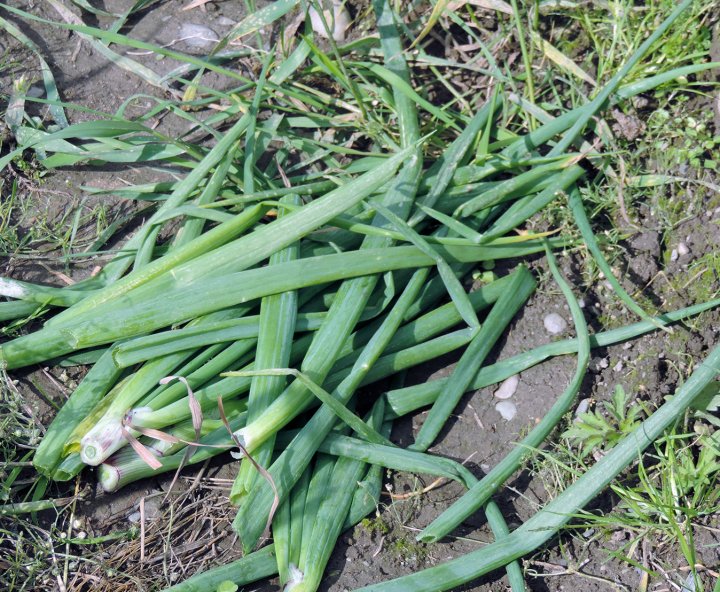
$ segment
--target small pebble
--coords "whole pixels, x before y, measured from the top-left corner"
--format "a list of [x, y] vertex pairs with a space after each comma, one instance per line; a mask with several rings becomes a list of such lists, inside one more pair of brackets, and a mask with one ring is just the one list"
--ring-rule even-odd
[[[332, 36], [335, 41], [344, 41], [346, 32], [350, 25], [352, 20], [343, 2], [336, 0], [324, 0], [322, 3], [325, 9], [323, 15], [328, 27], [332, 32]], [[328, 38], [328, 32], [319, 13], [312, 7], [308, 12], [310, 18], [313, 31], [323, 38]]]
[[132, 522], [133, 523], [139, 523], [140, 521], [141, 515], [139, 511], [138, 511], [131, 513], [128, 517], [128, 521]]
[[500, 400], [508, 399], [513, 396], [513, 395], [517, 389], [519, 383], [519, 379], [518, 375], [514, 375], [505, 380], [495, 392], [494, 395], [497, 399], [502, 399]]
[[506, 400], [502, 401], [499, 401], [495, 406], [496, 411], [506, 420], [509, 421], [513, 419], [517, 412], [517, 408], [513, 402]]
[[682, 588], [682, 592], [696, 592], [697, 588], [696, 587], [696, 581], [693, 573], [689, 573], [684, 583]]
[[623, 368], [623, 364], [622, 361], [619, 361], [613, 368], [614, 372], [621, 372]]
[[590, 398], [585, 398], [580, 401], [575, 411], [575, 415], [576, 421], [584, 413], [588, 412], [590, 405]]
[[221, 26], [234, 26], [237, 22], [225, 16], [221, 16], [216, 19], [216, 23]]
[[545, 328], [549, 333], [554, 334], [559, 334], [563, 332], [567, 327], [567, 323], [563, 317], [556, 313], [550, 313], [544, 317], [543, 321]]
[[682, 242], [680, 242], [677, 246], [677, 252], [679, 256], [683, 256], [689, 254], [690, 250], [686, 243]]
[[677, 261], [679, 255], [677, 249], [673, 249], [671, 252], [670, 259], [671, 262], [673, 262]]
[[193, 23], [184, 23], [180, 28], [179, 35], [180, 39], [188, 46], [199, 49], [211, 47], [219, 41], [219, 37], [217, 33], [207, 26]]
[[45, 94], [45, 89], [42, 87], [34, 85], [29, 88], [26, 93], [26, 96], [30, 98], [42, 98]]

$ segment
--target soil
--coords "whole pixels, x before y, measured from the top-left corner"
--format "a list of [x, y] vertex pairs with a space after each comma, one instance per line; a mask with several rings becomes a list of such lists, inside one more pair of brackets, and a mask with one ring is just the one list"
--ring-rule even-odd
[[[92, 475], [87, 475], [88, 494], [61, 521], [72, 537], [97, 537], [126, 532], [136, 537], [97, 546], [71, 544], [70, 590], [149, 590], [179, 581], [195, 572], [241, 556], [229, 524], [235, 514], [226, 497], [234, 471], [233, 465], [217, 461], [186, 471], [169, 503], [163, 500], [171, 477], [147, 480], [109, 496], [94, 491]], [[416, 496], [434, 479], [389, 472], [378, 513], [343, 535], [331, 559], [321, 591], [338, 592], [408, 574], [467, 553], [493, 540], [481, 513], [472, 516], [453, 536], [433, 546], [417, 544], [414, 535], [461, 495], [463, 490], [451, 481]], [[720, 245], [720, 204], [713, 194], [698, 187], [676, 197], [694, 204], [687, 218], [670, 230], [657, 230], [653, 204], [634, 204], [635, 226], [619, 244], [613, 265], [627, 290], [644, 298], [659, 309], [669, 310], [694, 303], [701, 297], [719, 293], [718, 269], [709, 270], [709, 280], [694, 264]], [[463, 462], [480, 478], [541, 418], [573, 375], [574, 359], [563, 356], [523, 372], [513, 400], [518, 413], [508, 422], [495, 410], [494, 386], [466, 395], [431, 452]], [[658, 332], [624, 345], [593, 350], [590, 369], [578, 399], [608, 400], [615, 385], [621, 384], [632, 397], [658, 405], [719, 340], [720, 313], [715, 311], [686, 326], [678, 325], [672, 335]], [[130, 95], [139, 95], [129, 109], [141, 112], [165, 94], [134, 75], [108, 63], [104, 57], [65, 31], [37, 23], [31, 27], [5, 14], [38, 44], [51, 66], [64, 99], [108, 114], [117, 110]], [[631, 533], [622, 529], [611, 533], [574, 528], [524, 562], [532, 591], [641, 589], [641, 572], [612, 554], [627, 549]], [[548, 274], [543, 257], [531, 264], [540, 286], [493, 352], [494, 361], [573, 334], [568, 308]], [[135, 38], [192, 52], [200, 49], [180, 40], [182, 24], [199, 23], [222, 35], [244, 15], [240, 2], [214, 2], [188, 12], [180, 12], [181, 2], [155, 4], [132, 20], [126, 32]], [[55, 220], [82, 197], [81, 185], [111, 188], [171, 178], [173, 171], [163, 167], [127, 167], [120, 170], [81, 167], [48, 173], [34, 193], [35, 206]], [[634, 321], [599, 277], [587, 278], [582, 254], [573, 251], [560, 257], [565, 275], [577, 286], [588, 286], [575, 294], [583, 300], [590, 326], [594, 332]], [[497, 499], [512, 530], [558, 491], [550, 468], [535, 462], [516, 475]], [[53, 411], [49, 401], [60, 401], [81, 375], [75, 370], [50, 369], [16, 374], [20, 387], [31, 394], [37, 418], [46, 424]], [[14, 259], [1, 263], [3, 275], [57, 284], [60, 271], [81, 279], [101, 260], [72, 265], [52, 252], [44, 259]], [[687, 565], [672, 541], [645, 541], [634, 556], [640, 563], [653, 556], [653, 568], [675, 574]], [[717, 567], [718, 518], [710, 516], [701, 519], [695, 533], [699, 564]], [[628, 142], [641, 137], [645, 126], [642, 116], [617, 113], [614, 130]], [[409, 445], [427, 413], [421, 412], [396, 424], [392, 437], [399, 445]], [[505, 577], [499, 572], [457, 590], [496, 591], [508, 589]], [[569, 323], [564, 335], [551, 336], [542, 323], [549, 312], [557, 312]], [[138, 52], [132, 57], [163, 75], [178, 64]], [[15, 4], [41, 17], [59, 19], [49, 4], [22, 0]], [[157, 122], [164, 133], [180, 135], [188, 130], [188, 122], [169, 116]], [[452, 369], [451, 359], [435, 371], [412, 374], [407, 382], [448, 375]], [[110, 210], [115, 217], [130, 211], [136, 204], [113, 198]], [[592, 504], [597, 510], [610, 511], [617, 499], [605, 493]], [[69, 111], [72, 122], [96, 118], [93, 112]], [[281, 589], [275, 581], [256, 584], [252, 589], [265, 592]], [[88, 212], [105, 203], [106, 198], [91, 198], [83, 204]], [[24, 52], [7, 36], [2, 43], [18, 56]], [[53, 589], [56, 581], [50, 575], [34, 589]], [[222, 87], [231, 83], [211, 76], [206, 83]], [[689, 248], [686, 254], [672, 257], [681, 241]], [[113, 10], [120, 11], [134, 2], [113, 2]], [[249, 74], [255, 67], [249, 58], [244, 64]], [[614, 227], [628, 226], [619, 215]], [[23, 224], [32, 227], [32, 212]], [[704, 181], [719, 183], [710, 174]]]

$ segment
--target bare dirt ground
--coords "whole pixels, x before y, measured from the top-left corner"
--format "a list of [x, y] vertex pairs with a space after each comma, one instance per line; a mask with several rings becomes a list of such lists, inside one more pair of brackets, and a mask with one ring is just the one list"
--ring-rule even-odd
[[[40, 522], [58, 538], [63, 532], [72, 542], [63, 545], [59, 537], [45, 558], [55, 566], [32, 590], [57, 589], [57, 576], [68, 570], [68, 590], [154, 590], [188, 577], [195, 572], [241, 555], [229, 525], [235, 513], [226, 497], [235, 468], [225, 460], [187, 471], [171, 502], [162, 502], [170, 477], [146, 480], [111, 496], [97, 492], [92, 475], [85, 475], [78, 484], [86, 500]], [[329, 564], [322, 591], [340, 592], [412, 572], [466, 553], [492, 540], [481, 513], [470, 518], [454, 536], [429, 547], [415, 542], [414, 535], [461, 494], [460, 487], [448, 482], [423, 492], [432, 480], [389, 473], [379, 512], [343, 536]], [[668, 198], [691, 204], [683, 221], [669, 230], [657, 220], [658, 203], [636, 204], [633, 229], [621, 219], [606, 221], [631, 235], [618, 243], [613, 264], [629, 293], [641, 293], [661, 311], [687, 306], [719, 291], [718, 269], [707, 269], [708, 256], [720, 246], [720, 197], [696, 185]], [[572, 358], [555, 359], [522, 373], [514, 400], [519, 411], [511, 421], [504, 420], [496, 410], [492, 387], [466, 395], [432, 452], [464, 462], [479, 477], [495, 464], [550, 406], [573, 374]], [[607, 400], [618, 383], [634, 397], [657, 404], [674, 389], [694, 364], [719, 340], [720, 313], [712, 312], [668, 335], [658, 332], [628, 344], [595, 350], [580, 399]], [[581, 529], [571, 531], [525, 562], [530, 590], [638, 590], [641, 583], [641, 571], [610, 555], [625, 545], [630, 534], [621, 530], [609, 536]], [[128, 72], [111, 65], [74, 35], [43, 25], [22, 27], [49, 59], [64, 99], [106, 113], [114, 112], [130, 95], [143, 94], [129, 109], [146, 110], [154, 97], [163, 95]], [[80, 186], [122, 187], [123, 183], [168, 179], [175, 171], [145, 167], [110, 170], [83, 167], [53, 172], [28, 188], [44, 218], [59, 219], [81, 203], [85, 212], [119, 216], [130, 211], [136, 204], [112, 198], [83, 199]], [[183, 23], [200, 22], [222, 35], [243, 15], [238, 2], [211, 2], [203, 9], [180, 13], [180, 2], [164, 2], [130, 22], [129, 36], [191, 52], [199, 49], [180, 40]], [[532, 267], [540, 286], [493, 355], [497, 360], [571, 334], [571, 329], [553, 338], [542, 325], [546, 314], [557, 311], [572, 326], [568, 308], [549, 277], [542, 257]], [[597, 331], [633, 321], [599, 277], [585, 277], [579, 252], [562, 256], [563, 271], [575, 284], [593, 330]], [[527, 518], [558, 487], [549, 468], [534, 464], [514, 477], [499, 501], [511, 528]], [[79, 370], [42, 369], [15, 375], [43, 424], [53, 412], [43, 399], [60, 401], [80, 376]], [[98, 261], [70, 264], [55, 251], [42, 259], [11, 259], [0, 262], [1, 274], [58, 284], [60, 272], [76, 279], [85, 276]], [[717, 567], [720, 527], [717, 516], [705, 516], [696, 532], [697, 563]], [[685, 562], [670, 541], [639, 549], [667, 570], [684, 568]], [[399, 423], [392, 437], [400, 445], [409, 443], [424, 419], [423, 412]], [[506, 580], [500, 572], [462, 589], [480, 592], [506, 590]], [[133, 58], [164, 74], [177, 64], [139, 53]], [[23, 0], [18, 5], [34, 13], [54, 19], [59, 17], [48, 4]], [[157, 123], [168, 133], [182, 133], [187, 123], [168, 117]], [[409, 380], [446, 375], [452, 370], [452, 359], [445, 366], [415, 374]], [[594, 506], [607, 512], [617, 500], [610, 493], [598, 498]], [[251, 589], [266, 592], [280, 589], [276, 582], [259, 583]], [[73, 121], [96, 118], [94, 112], [71, 112]], [[31, 210], [21, 222], [29, 231], [35, 221]], [[3, 42], [9, 52], [22, 52], [8, 37]], [[712, 108], [711, 100], [696, 103], [697, 112]], [[676, 257], [678, 243], [684, 243], [689, 251]], [[105, 537], [101, 545], [84, 544], [95, 537]], [[245, 66], [250, 73], [255, 66], [249, 58]], [[705, 181], [718, 183], [717, 177], [709, 174]]]

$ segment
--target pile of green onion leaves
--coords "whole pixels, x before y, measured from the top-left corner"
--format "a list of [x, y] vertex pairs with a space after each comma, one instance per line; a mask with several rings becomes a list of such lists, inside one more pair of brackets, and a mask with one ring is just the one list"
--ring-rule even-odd
[[[378, 60], [339, 65], [338, 56], [320, 53], [308, 36], [283, 60], [268, 58], [252, 88], [251, 101], [204, 122], [215, 143], [201, 147], [161, 139], [142, 123], [119, 118], [43, 131], [19, 127], [14, 131], [53, 168], [84, 161], [130, 162], [143, 156], [188, 169], [179, 181], [123, 189], [124, 196], [157, 204], [151, 215], [97, 275], [63, 289], [0, 278], [0, 321], [46, 316], [43, 327], [0, 344], [0, 363], [7, 370], [53, 361], [84, 363], [90, 369], [56, 416], [33, 457], [34, 466], [46, 478], [69, 481], [87, 465], [95, 467], [101, 487], [111, 493], [132, 482], [234, 451], [239, 469], [229, 497], [239, 510], [233, 524], [246, 554], [241, 560], [203, 572], [171, 588], [175, 591], [210, 590], [227, 579], [240, 585], [277, 574], [288, 591], [316, 591], [338, 536], [377, 507], [385, 468], [454, 479], [468, 491], [417, 536], [427, 543], [443, 538], [474, 512], [484, 513], [497, 541], [466, 556], [365, 590], [446, 591], [497, 569], [506, 569], [513, 591], [526, 589], [517, 560], [545, 543], [675, 420], [720, 370], [720, 348], [716, 348], [667, 403], [526, 523], [510, 532], [492, 496], [544, 441], [574, 402], [586, 371], [591, 348], [622, 342], [719, 305], [714, 301], [650, 317], [615, 280], [588, 222], [579, 188], [608, 166], [593, 140], [598, 116], [607, 106], [711, 66], [690, 65], [621, 86], [623, 79], [689, 4], [684, 1], [591, 101], [554, 117], [504, 91], [501, 81], [470, 117], [434, 106], [413, 90], [397, 21], [386, 0], [375, 0]], [[480, 480], [460, 463], [427, 453], [465, 392], [491, 385], [558, 354], [576, 356], [576, 372], [549, 412], [499, 464]], [[576, 324], [575, 336], [487, 365], [486, 358], [535, 289], [535, 280], [521, 258], [543, 253]], [[555, 265], [554, 249], [585, 247], [638, 322], [619, 329], [590, 335], [579, 304]], [[362, 108], [352, 112], [373, 129], [366, 153], [333, 145], [332, 133], [323, 141], [304, 140], [301, 131], [342, 125], [333, 108], [291, 81], [303, 68], [336, 76], [346, 96], [361, 97], [371, 83], [386, 110], [385, 130]], [[572, 235], [525, 232], [526, 221], [546, 207], [568, 207], [578, 230]], [[448, 378], [405, 386], [405, 370], [455, 351], [459, 360]], [[422, 408], [430, 409], [413, 445], [404, 450], [388, 439], [395, 419]], [[531, 109], [535, 127], [521, 134], [500, 125], [521, 109]], [[484, 278], [468, 290], [474, 270], [500, 259], [511, 272]], [[127, 42], [127, 38], [81, 25], [63, 25], [86, 35], [105, 35], [106, 42]], [[228, 73], [220, 59], [188, 65]], [[380, 381], [393, 388], [380, 394], [362, 387]], [[298, 101], [313, 108], [304, 116], [292, 110]], [[450, 143], [440, 142], [436, 127], [453, 134]], [[273, 544], [258, 547], [270, 525]]]

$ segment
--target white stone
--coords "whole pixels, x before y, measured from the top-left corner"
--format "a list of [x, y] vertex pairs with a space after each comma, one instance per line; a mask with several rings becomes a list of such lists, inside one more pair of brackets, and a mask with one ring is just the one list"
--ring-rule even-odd
[[677, 251], [679, 256], [683, 256], [689, 254], [690, 250], [686, 243], [682, 242], [680, 242], [677, 246]]
[[138, 511], [131, 513], [128, 517], [128, 521], [132, 522], [133, 523], [139, 523], [140, 521], [141, 515], [139, 511]]
[[216, 44], [219, 40], [218, 34], [210, 28], [204, 25], [193, 23], [183, 23], [179, 31], [179, 36], [182, 41], [190, 47], [199, 48], [209, 48]]
[[[345, 7], [344, 2], [337, 0], [326, 0], [322, 2], [324, 8], [323, 15], [328, 27], [332, 32], [332, 38], [336, 41], [343, 41], [347, 30], [350, 26], [352, 20], [349, 13]], [[313, 31], [321, 37], [328, 38], [328, 32], [319, 13], [312, 6], [308, 12], [310, 18]]]
[[578, 405], [575, 411], [575, 416], [577, 422], [580, 416], [588, 411], [590, 406], [590, 399], [586, 398], [581, 400]]
[[26, 96], [30, 98], [42, 98], [45, 94], [45, 89], [40, 86], [35, 85], [30, 87], [26, 93]]
[[498, 402], [495, 406], [496, 411], [507, 421], [512, 420], [515, 416], [517, 412], [517, 408], [515, 404], [508, 400], [504, 400]]
[[504, 381], [500, 386], [495, 392], [494, 395], [497, 399], [505, 400], [511, 398], [516, 391], [519, 383], [519, 375], [513, 375]]
[[557, 313], [550, 313], [544, 317], [543, 321], [545, 329], [552, 334], [559, 334], [565, 331], [567, 324], [566, 320]]

